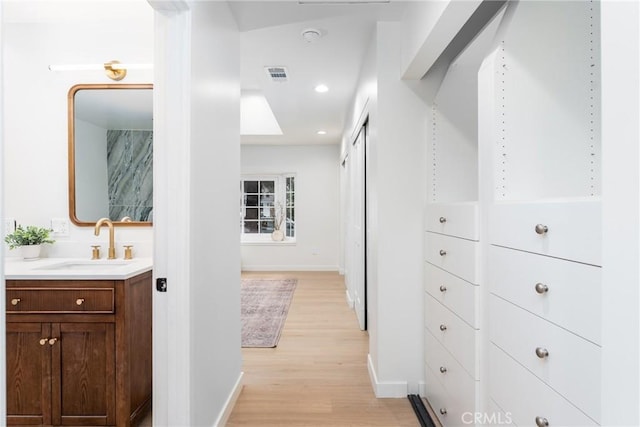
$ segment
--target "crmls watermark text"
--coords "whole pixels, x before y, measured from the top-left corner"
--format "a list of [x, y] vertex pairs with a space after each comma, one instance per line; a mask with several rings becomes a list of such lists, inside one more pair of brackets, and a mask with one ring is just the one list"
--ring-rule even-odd
[[507, 412], [508, 413], [495, 412], [491, 413], [479, 412], [465, 412], [461, 415], [461, 419], [464, 424], [491, 425], [504, 425], [512, 423], [511, 413]]

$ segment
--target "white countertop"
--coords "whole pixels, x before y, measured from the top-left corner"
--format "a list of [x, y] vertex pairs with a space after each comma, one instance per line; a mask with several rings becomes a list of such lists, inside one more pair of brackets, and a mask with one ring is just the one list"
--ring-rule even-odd
[[113, 260], [102, 259], [98, 260], [92, 260], [84, 258], [43, 258], [30, 261], [26, 261], [20, 258], [5, 258], [5, 279], [12, 280], [123, 280], [151, 270], [153, 266], [153, 258], [137, 258], [130, 260], [117, 259]]

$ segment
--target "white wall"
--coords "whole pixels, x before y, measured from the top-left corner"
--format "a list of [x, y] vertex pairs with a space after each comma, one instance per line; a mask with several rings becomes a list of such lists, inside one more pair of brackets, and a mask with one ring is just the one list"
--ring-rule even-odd
[[338, 145], [294, 146], [241, 145], [241, 174], [272, 174], [295, 173], [296, 244], [266, 243], [242, 243], [242, 270], [325, 270], [338, 271], [339, 209], [339, 194], [337, 157], [339, 149]]
[[191, 8], [191, 62], [189, 187], [181, 189], [190, 192], [189, 223], [182, 226], [189, 234], [189, 258], [180, 260], [189, 264], [188, 280], [190, 299], [189, 305], [190, 365], [190, 426], [209, 426], [217, 424], [232, 395], [240, 390], [237, 386], [241, 377], [240, 306], [240, 247], [237, 227], [227, 226], [238, 222], [238, 211], [240, 167], [240, 42], [238, 30], [227, 3], [222, 2], [193, 2]]
[[[19, 224], [49, 226], [51, 218], [68, 218], [67, 143], [67, 94], [71, 86], [81, 83], [114, 83], [101, 71], [78, 71], [52, 72], [47, 69], [50, 64], [102, 63], [113, 59], [134, 63], [153, 63], [153, 10], [145, 0], [126, 0], [117, 2], [65, 2], [61, 1], [39, 2], [4, 2], [3, 42], [4, 52], [3, 65], [5, 89], [4, 98], [5, 124], [4, 128], [5, 152], [3, 159], [5, 170], [5, 217], [15, 218]], [[91, 244], [101, 243], [107, 246], [107, 234], [94, 237], [92, 228], [71, 226], [70, 235], [66, 237], [55, 236], [56, 244], [47, 246], [48, 256], [90, 256]], [[151, 256], [152, 228], [120, 228], [116, 231], [117, 251], [122, 254], [122, 244], [133, 242], [135, 255]], [[129, 70], [128, 75], [121, 83], [153, 83], [153, 72], [149, 70]]]
[[602, 195], [603, 207], [602, 330], [602, 425], [612, 426], [617, 425], [623, 426], [640, 425], [640, 341], [640, 293], [638, 287], [640, 280], [640, 151], [638, 145], [640, 134], [640, 21], [640, 8], [637, 2], [603, 1], [601, 5], [602, 107]]
[[369, 114], [370, 136], [367, 180], [369, 201], [368, 261], [368, 325], [370, 337], [369, 367], [375, 392], [378, 397], [404, 397], [408, 393], [417, 393], [423, 378], [422, 312], [422, 217], [425, 195], [426, 172], [424, 145], [427, 129], [427, 106], [401, 79], [402, 71], [400, 53], [402, 26], [397, 23], [379, 23], [372, 41], [372, 50], [367, 53], [351, 115], [343, 140], [343, 150], [347, 149], [363, 111]]

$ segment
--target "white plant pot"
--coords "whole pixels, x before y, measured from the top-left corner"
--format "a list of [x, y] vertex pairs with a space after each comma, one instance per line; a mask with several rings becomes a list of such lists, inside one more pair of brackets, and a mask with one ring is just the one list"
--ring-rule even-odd
[[23, 259], [27, 260], [31, 260], [38, 259], [40, 255], [41, 249], [41, 245], [27, 245], [25, 246], [21, 246], [20, 248], [21, 254]]
[[274, 230], [271, 235], [273, 241], [280, 241], [284, 240], [284, 234], [283, 230]]

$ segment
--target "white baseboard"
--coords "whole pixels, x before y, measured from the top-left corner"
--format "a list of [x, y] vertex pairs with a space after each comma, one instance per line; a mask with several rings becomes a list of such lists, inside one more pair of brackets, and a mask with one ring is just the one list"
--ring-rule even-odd
[[346, 297], [346, 301], [349, 308], [353, 309], [354, 307], [355, 302], [351, 297], [348, 290], [345, 291]]
[[343, 268], [339, 268], [338, 272], [339, 272], [340, 275], [344, 276], [345, 274], [345, 269]]
[[282, 271], [333, 271], [338, 272], [338, 267], [334, 265], [242, 265], [242, 271], [277, 271], [275, 272]]
[[213, 427], [224, 427], [228, 421], [231, 414], [239, 397], [243, 387], [242, 379], [243, 379], [244, 372], [240, 372], [239, 376], [233, 389], [227, 399], [223, 408], [223, 410], [220, 414]]
[[380, 382], [377, 377], [370, 354], [368, 354], [368, 369], [373, 389], [377, 398], [406, 398], [408, 394], [407, 391], [408, 389], [406, 381], [393, 381]]

